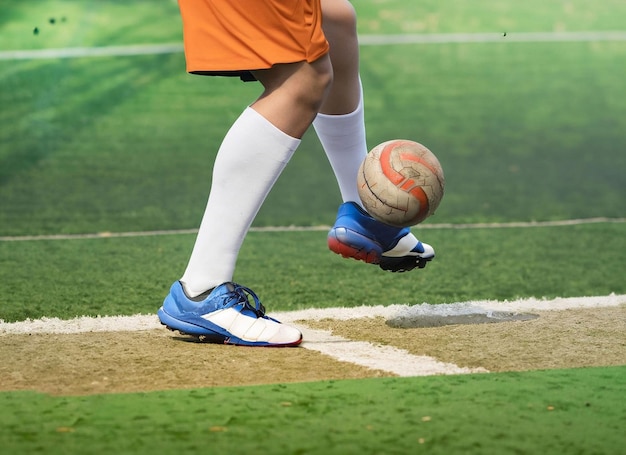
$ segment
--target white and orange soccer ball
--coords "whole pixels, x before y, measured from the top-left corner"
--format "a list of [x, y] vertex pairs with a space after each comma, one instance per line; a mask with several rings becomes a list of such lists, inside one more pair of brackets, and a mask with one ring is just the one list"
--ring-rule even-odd
[[445, 183], [443, 170], [436, 156], [422, 144], [413, 141], [396, 139], [379, 144], [369, 152], [360, 167], [357, 180], [359, 195], [364, 206], [370, 215], [382, 222], [393, 226], [402, 227], [412, 226], [420, 223], [433, 214], [439, 205], [443, 196]]

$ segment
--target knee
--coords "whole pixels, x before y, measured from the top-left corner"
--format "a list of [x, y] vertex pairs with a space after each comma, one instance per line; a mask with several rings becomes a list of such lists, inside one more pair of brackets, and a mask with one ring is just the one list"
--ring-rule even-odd
[[319, 88], [322, 93], [324, 93], [329, 89], [332, 84], [334, 76], [332, 62], [329, 55], [326, 55], [320, 62], [319, 68], [316, 68]]
[[256, 71], [252, 72], [264, 87], [264, 92], [261, 98], [277, 95], [282, 99], [289, 99], [295, 106], [316, 112], [324, 101], [329, 91], [333, 81], [333, 68], [328, 54], [311, 63], [303, 62], [288, 64], [278, 64], [267, 70]]
[[297, 88], [299, 92], [299, 98], [309, 104], [317, 112], [326, 98], [333, 82], [333, 68], [330, 59], [327, 55], [308, 66], [312, 71], [307, 74], [302, 80], [298, 81]]

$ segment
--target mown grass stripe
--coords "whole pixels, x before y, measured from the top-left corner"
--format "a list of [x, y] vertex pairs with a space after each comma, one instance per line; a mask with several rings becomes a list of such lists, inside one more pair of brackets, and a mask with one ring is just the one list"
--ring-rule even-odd
[[[610, 41], [626, 41], [626, 32], [618, 31], [547, 32], [508, 32], [504, 31], [493, 33], [461, 33], [423, 34], [361, 35], [359, 39], [362, 46], [371, 46], [413, 44], [487, 43], [506, 42], [587, 42]], [[145, 44], [114, 46], [61, 48], [26, 50], [10, 50], [0, 51], [0, 60], [22, 60], [68, 58], [103, 57], [166, 54], [183, 52], [183, 45], [178, 43], [165, 43], [163, 44]]]
[[[537, 222], [533, 221], [525, 222], [487, 223], [466, 223], [456, 224], [450, 223], [428, 224], [419, 225], [419, 229], [492, 229], [515, 228], [553, 227], [608, 223], [626, 223], [626, 218], [617, 218], [595, 217], [597, 218], [562, 220]], [[62, 234], [15, 236], [0, 236], [0, 241], [23, 241], [56, 240], [97, 239], [128, 237], [145, 237], [167, 235], [177, 235], [196, 234], [198, 229], [179, 229], [173, 230], [138, 231], [134, 232], [106, 232], [79, 234]], [[325, 225], [316, 226], [281, 226], [251, 227], [250, 232], [286, 232], [303, 231], [308, 232], [329, 230], [331, 226]]]

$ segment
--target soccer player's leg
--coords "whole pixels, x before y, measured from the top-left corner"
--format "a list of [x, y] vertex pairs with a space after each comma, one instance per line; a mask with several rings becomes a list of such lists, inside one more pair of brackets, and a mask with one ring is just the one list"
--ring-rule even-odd
[[364, 212], [357, 190], [357, 179], [358, 169], [368, 152], [365, 128], [363, 94], [359, 74], [359, 49], [356, 25], [356, 12], [348, 0], [322, 0], [323, 28], [330, 45], [330, 54], [334, 75], [329, 95], [325, 100], [313, 124], [336, 177], [344, 204], [340, 207], [336, 221], [328, 236], [328, 245], [331, 250], [347, 258], [352, 258], [379, 265], [382, 269], [392, 271], [404, 271], [423, 267], [435, 256], [432, 246], [420, 242], [408, 229], [393, 228], [377, 221]]
[[231, 283], [237, 257], [247, 231], [270, 190], [299, 144], [301, 136], [314, 117], [332, 77], [326, 56], [326, 61], [278, 65], [269, 70], [254, 73], [266, 88], [259, 99], [243, 112], [226, 135], [215, 160], [210, 194], [193, 250], [183, 277], [173, 285], [158, 314], [162, 323], [172, 329], [198, 336], [203, 336], [206, 340], [246, 345], [279, 346], [298, 344], [302, 338], [298, 330], [289, 328], [266, 316], [261, 305], [246, 305], [246, 295], [253, 295], [253, 301], [258, 302], [256, 296], [246, 288]]

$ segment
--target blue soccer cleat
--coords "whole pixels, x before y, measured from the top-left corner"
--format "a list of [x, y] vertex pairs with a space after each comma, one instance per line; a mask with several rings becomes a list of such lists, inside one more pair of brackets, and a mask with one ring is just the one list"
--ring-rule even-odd
[[231, 282], [225, 283], [194, 299], [188, 298], [178, 280], [172, 285], [169, 293], [158, 312], [158, 316], [162, 324], [173, 330], [196, 337], [207, 342], [247, 346], [296, 346], [302, 342], [302, 334], [298, 329], [282, 324], [278, 321], [265, 315], [265, 309], [254, 292], [247, 288]]
[[384, 270], [395, 272], [409, 271], [417, 267], [424, 268], [428, 262], [434, 258], [435, 254], [434, 250], [430, 245], [422, 243], [414, 237], [409, 228], [401, 228], [390, 226], [376, 220], [354, 202], [345, 202], [339, 208], [335, 224], [329, 232], [327, 237], [330, 250], [347, 258], [352, 258], [373, 264], [377, 264]]

